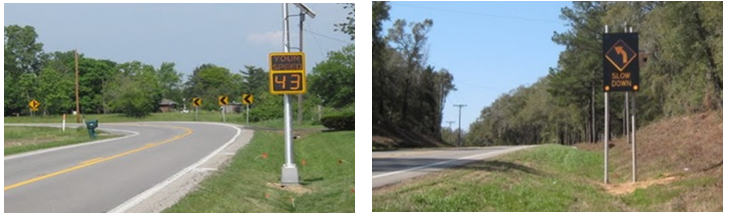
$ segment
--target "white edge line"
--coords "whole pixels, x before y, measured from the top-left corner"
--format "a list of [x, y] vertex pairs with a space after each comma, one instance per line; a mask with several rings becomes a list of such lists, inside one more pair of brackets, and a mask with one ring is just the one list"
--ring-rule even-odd
[[[18, 154], [8, 156], [4, 157], [4, 161], [20, 158], [56, 151], [73, 148], [85, 146], [99, 143], [106, 142], [114, 141], [136, 136], [139, 135], [139, 132], [133, 131], [116, 129], [102, 128], [98, 128], [99, 130], [110, 131], [124, 132], [130, 134], [122, 137], [108, 139], [89, 142], [72, 145], [57, 147], [55, 148], [45, 149]], [[44, 126], [46, 127], [56, 127], [58, 126]], [[43, 126], [45, 125], [32, 125], [35, 126]], [[15, 124], [10, 126], [16, 126]]]
[[485, 153], [474, 155], [463, 157], [451, 160], [443, 161], [430, 164], [422, 166], [415, 167], [403, 170], [387, 173], [374, 176], [372, 176], [372, 179], [375, 179], [387, 176], [398, 174], [420, 169], [427, 168], [443, 164], [445, 164], [453, 162], [460, 160], [476, 158], [485, 155], [492, 155], [503, 154], [503, 153], [515, 151], [530, 147], [533, 147], [531, 146], [524, 146], [517, 148], [498, 151]]
[[236, 135], [229, 141], [222, 146], [215, 150], [210, 154], [193, 164], [185, 168], [179, 172], [170, 177], [147, 190], [126, 201], [120, 205], [107, 212], [111, 213], [122, 213], [135, 206], [142, 202], [176, 180], [177, 179], [193, 170], [196, 167], [202, 164], [211, 158], [216, 155], [235, 141], [241, 133], [240, 128], [234, 126], [229, 124], [205, 123], [206, 124], [213, 124], [231, 127], [237, 130]]

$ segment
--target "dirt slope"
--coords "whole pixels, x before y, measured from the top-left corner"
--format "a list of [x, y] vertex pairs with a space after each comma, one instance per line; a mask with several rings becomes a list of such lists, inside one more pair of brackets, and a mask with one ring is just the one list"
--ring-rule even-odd
[[[721, 204], [709, 201], [723, 201], [723, 121], [721, 112], [707, 112], [688, 116], [674, 117], [653, 123], [639, 129], [636, 135], [637, 178], [639, 183], [632, 184], [632, 159], [631, 146], [627, 142], [625, 137], [616, 138], [610, 141], [610, 178], [611, 184], [605, 188], [618, 188], [627, 187], [629, 192], [638, 188], [645, 188], [646, 183], [664, 184], [675, 181], [694, 181], [701, 184], [693, 185], [687, 190], [682, 190], [676, 198], [665, 204], [666, 208], [661, 210], [684, 211], [688, 210], [699, 211], [711, 211], [722, 210]], [[595, 144], [577, 144], [579, 148], [603, 153], [603, 142]]]

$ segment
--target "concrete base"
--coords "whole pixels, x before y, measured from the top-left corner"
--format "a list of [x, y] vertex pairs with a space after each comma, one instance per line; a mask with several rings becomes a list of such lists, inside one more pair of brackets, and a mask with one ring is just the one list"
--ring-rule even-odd
[[282, 175], [281, 182], [283, 185], [292, 184], [299, 184], [299, 180], [298, 171], [296, 166], [295, 164], [291, 166], [286, 166], [285, 164], [282, 168]]

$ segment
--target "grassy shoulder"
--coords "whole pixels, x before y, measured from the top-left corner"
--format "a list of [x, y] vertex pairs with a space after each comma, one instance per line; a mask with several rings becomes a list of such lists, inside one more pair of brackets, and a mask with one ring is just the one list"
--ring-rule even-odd
[[[558, 145], [546, 145], [508, 154], [497, 158], [460, 167], [373, 191], [373, 211], [718, 211], [722, 210], [721, 191], [716, 201], [716, 195], [707, 197], [692, 192], [707, 192], [705, 186], [722, 181], [713, 176], [682, 177], [676, 181], [645, 186], [629, 193], [621, 194], [610, 193], [608, 189], [621, 186], [602, 185], [602, 155], [597, 152], [586, 151]], [[687, 201], [681, 195], [692, 194], [703, 199]]]
[[[76, 128], [78, 129], [68, 128], [64, 133], [61, 128], [51, 127], [30, 127], [4, 126], [4, 143], [5, 141], [4, 155], [9, 155], [32, 151], [42, 149], [51, 148], [93, 141], [89, 136], [85, 128]], [[109, 135], [102, 131], [97, 131], [97, 140], [101, 140], [109, 138], [118, 137], [115, 135]]]
[[[149, 121], [196, 121], [196, 115], [194, 111], [187, 113], [172, 112], [168, 113], [153, 113], [146, 117], [142, 118], [138, 118], [128, 117], [121, 114], [94, 114], [84, 115], [84, 120], [99, 120], [100, 124], [107, 123], [132, 122]], [[61, 115], [48, 115], [44, 116], [40, 116], [4, 117], [4, 123], [59, 123], [63, 120]], [[206, 111], [200, 111], [198, 115], [199, 121], [204, 122], [223, 122], [222, 116], [220, 112]], [[249, 126], [254, 126], [272, 128], [283, 128], [283, 119], [276, 119], [267, 121], [253, 122], [249, 122]], [[235, 114], [226, 114], [226, 123], [229, 123], [245, 125], [246, 121], [245, 113]], [[294, 129], [325, 129], [320, 125], [314, 125], [309, 121], [303, 121], [302, 124], [298, 124], [294, 120]], [[67, 115], [67, 123], [75, 123], [76, 117], [72, 115]]]
[[355, 152], [354, 131], [322, 132], [305, 135], [300, 139], [295, 140], [295, 157], [302, 185], [296, 188], [282, 189], [276, 183], [280, 183], [281, 167], [284, 162], [284, 141], [281, 132], [257, 131], [252, 141], [239, 151], [228, 166], [217, 172], [200, 184], [195, 191], [191, 192], [175, 205], [169, 208], [164, 212], [354, 212], [355, 208], [354, 187], [355, 189]]

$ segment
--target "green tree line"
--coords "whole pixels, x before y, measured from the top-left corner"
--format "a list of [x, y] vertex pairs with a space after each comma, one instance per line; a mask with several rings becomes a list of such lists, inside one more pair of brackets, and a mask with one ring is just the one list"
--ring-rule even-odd
[[[164, 99], [187, 104], [187, 108], [191, 108], [191, 97], [204, 98], [200, 109], [211, 110], [219, 110], [217, 99], [219, 95], [227, 95], [231, 102], [241, 102], [243, 93], [254, 94], [255, 100], [251, 110], [253, 121], [264, 120], [283, 117], [282, 96], [270, 94], [268, 88], [268, 72], [260, 67], [246, 65], [244, 70], [233, 72], [229, 69], [211, 64], [203, 64], [197, 67], [186, 77], [175, 68], [175, 62], [164, 62], [158, 67], [137, 61], [119, 63], [109, 60], [91, 58], [82, 53], [78, 55], [80, 109], [83, 114], [121, 113], [125, 115], [140, 118], [158, 110], [158, 104]], [[10, 25], [5, 27], [4, 104], [4, 116], [29, 113], [28, 102], [35, 99], [41, 102], [40, 114], [68, 114], [76, 109], [75, 83], [76, 76], [75, 51], [45, 53], [33, 26]], [[303, 105], [294, 104], [293, 109], [303, 106], [307, 120], [312, 120], [316, 115], [318, 105], [323, 105], [330, 110], [350, 110], [354, 113], [354, 60], [355, 48], [353, 44], [344, 47], [340, 50], [330, 52], [327, 59], [317, 64], [307, 78], [309, 90], [305, 95]], [[341, 27], [354, 34], [354, 29], [340, 23]]]
[[[574, 2], [572, 7], [562, 8], [560, 17], [571, 28], [564, 32], [555, 32], [551, 40], [566, 47], [560, 54], [557, 67], [549, 69], [549, 74], [530, 86], [523, 86], [501, 96], [491, 105], [483, 109], [477, 121], [471, 125], [465, 142], [473, 146], [528, 144], [551, 142], [570, 144], [581, 142], [595, 142], [604, 135], [604, 95], [602, 89], [602, 35], [607, 24], [611, 33], [633, 31], [640, 36], [639, 52], [643, 54], [645, 65], [640, 68], [641, 88], [635, 95], [637, 106], [637, 127], [667, 117], [722, 109], [723, 85], [722, 40], [722, 2]], [[610, 122], [609, 127], [611, 138], [625, 132], [625, 92], [611, 92], [609, 99]]]
[[372, 2], [372, 57], [373, 119], [372, 126], [394, 126], [434, 138], [440, 139], [442, 112], [446, 97], [450, 91], [456, 90], [453, 84], [453, 77], [447, 69], [437, 69], [433, 66], [427, 64], [428, 50], [428, 33], [434, 24], [433, 20], [427, 19], [420, 22], [408, 22], [403, 19], [396, 19], [393, 26], [385, 31], [383, 22], [389, 20], [389, 13], [390, 5], [386, 2]]

